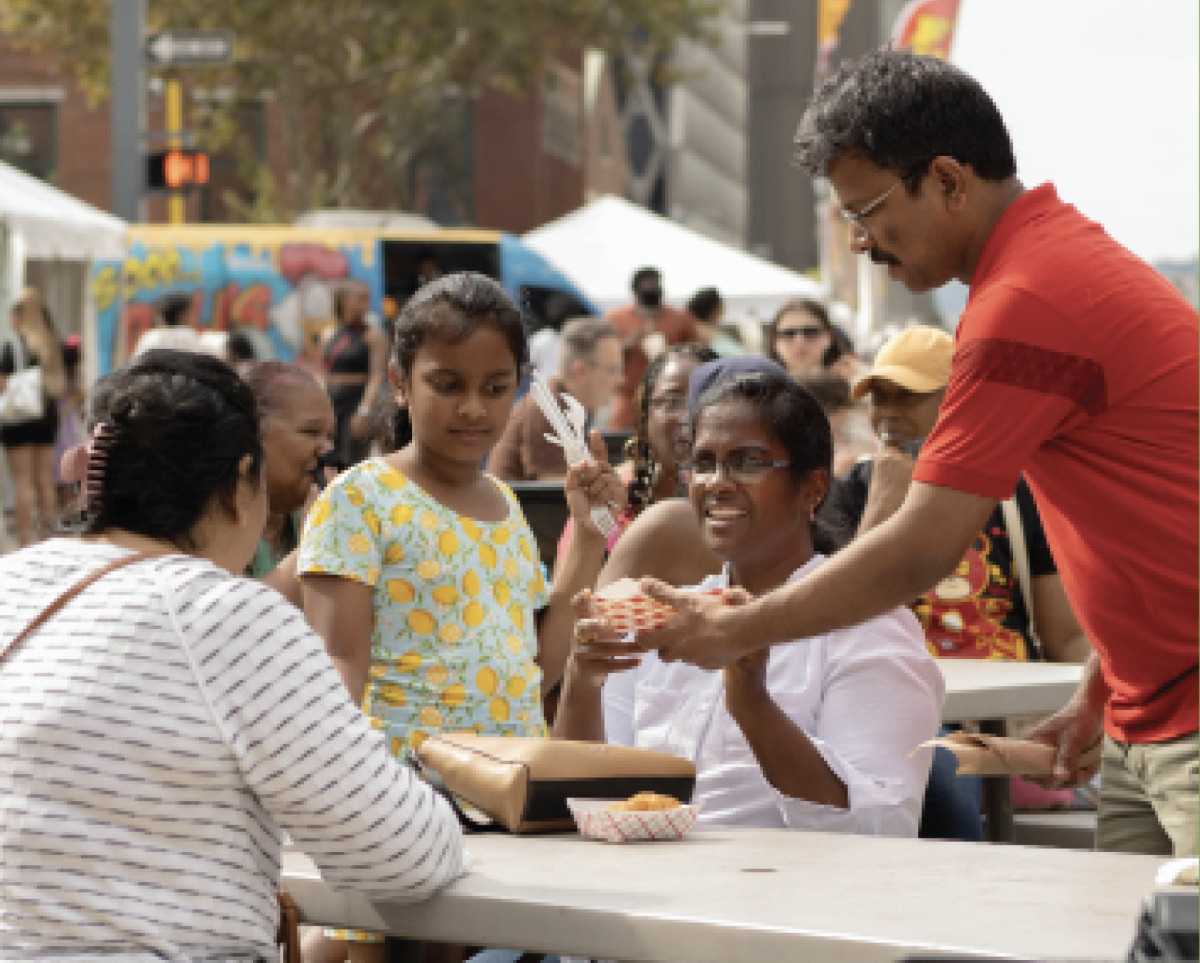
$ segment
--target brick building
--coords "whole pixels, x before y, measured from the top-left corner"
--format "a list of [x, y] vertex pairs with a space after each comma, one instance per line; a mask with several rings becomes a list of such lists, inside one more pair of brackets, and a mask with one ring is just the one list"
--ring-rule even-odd
[[[601, 61], [578, 53], [564, 57], [541, 89], [521, 98], [490, 87], [464, 107], [460, 153], [453, 157], [456, 178], [452, 199], [444, 186], [449, 173], [426, 158], [411, 171], [415, 210], [445, 224], [469, 224], [521, 233], [573, 210], [597, 193], [624, 193], [626, 165], [611, 80]], [[32, 53], [15, 49], [7, 37], [0, 36], [0, 158], [102, 209], [112, 210], [110, 106], [107, 100], [90, 105], [72, 70], [52, 52]], [[237, 109], [239, 136], [252, 153], [264, 159], [286, 201], [288, 184], [286, 130], [281, 112], [268, 100], [242, 100]], [[236, 207], [226, 203], [228, 193], [249, 202], [253, 194], [232, 151], [213, 157], [210, 186], [187, 197], [186, 214], [188, 222], [220, 222], [240, 219]], [[233, 96], [232, 90], [205, 89], [203, 70], [182, 73], [190, 117], [208, 100]], [[162, 78], [149, 77], [146, 128], [153, 138], [165, 127]], [[150, 223], [166, 221], [166, 203], [162, 197], [148, 197], [143, 218]]]

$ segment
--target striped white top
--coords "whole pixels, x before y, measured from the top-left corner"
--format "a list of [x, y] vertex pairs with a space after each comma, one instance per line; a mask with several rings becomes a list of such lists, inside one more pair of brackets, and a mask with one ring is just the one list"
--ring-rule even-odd
[[[234, 577], [205, 560], [180, 555], [141, 561], [111, 573], [76, 598], [0, 662], [0, 960], [106, 958], [161, 960], [274, 958], [281, 835], [284, 830], [316, 862], [329, 884], [392, 900], [420, 900], [461, 873], [466, 865], [458, 823], [446, 803], [392, 759], [367, 718], [350, 703], [340, 677], [300, 612], [263, 584]], [[0, 559], [0, 648], [75, 581], [125, 552], [115, 547], [58, 538]]]

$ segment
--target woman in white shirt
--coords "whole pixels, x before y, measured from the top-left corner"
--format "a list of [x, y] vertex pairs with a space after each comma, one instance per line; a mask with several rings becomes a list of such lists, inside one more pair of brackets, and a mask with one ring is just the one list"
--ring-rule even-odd
[[0, 663], [0, 958], [16, 959], [237, 960], [275, 957], [282, 832], [315, 861], [329, 884], [391, 900], [421, 900], [462, 873], [465, 862], [459, 826], [447, 803], [394, 761], [364, 715], [353, 704], [323, 645], [298, 610], [263, 583], [238, 577], [256, 548], [268, 510], [257, 409], [250, 390], [225, 363], [204, 355], [162, 350], [148, 353], [99, 383], [92, 408], [102, 416], [89, 444], [83, 537], [54, 539], [0, 558], [0, 651], [66, 590], [111, 562], [138, 553], [155, 554], [104, 575], [19, 642]]
[[[915, 747], [936, 735], [944, 687], [914, 616], [902, 607], [854, 628], [757, 652], [716, 673], [659, 658], [640, 649], [634, 637], [618, 638], [590, 613], [590, 602], [583, 598], [554, 733], [557, 737], [609, 742], [664, 750], [692, 759], [697, 765], [696, 801], [703, 805], [700, 821], [709, 823], [915, 837], [932, 753]], [[730, 603], [766, 592], [821, 565], [825, 557], [813, 545], [823, 537], [812, 518], [828, 491], [832, 446], [829, 423], [814, 399], [785, 375], [761, 371], [720, 380], [701, 396], [692, 414], [690, 497], [707, 545], [725, 562], [724, 571], [697, 586], [695, 591], [724, 590]], [[698, 368], [691, 378], [711, 384], [717, 361]]]

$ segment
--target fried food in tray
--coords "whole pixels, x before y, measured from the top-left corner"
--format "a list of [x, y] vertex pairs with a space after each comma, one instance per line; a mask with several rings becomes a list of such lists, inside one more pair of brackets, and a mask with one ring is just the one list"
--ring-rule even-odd
[[672, 796], [650, 792], [640, 792], [626, 800], [612, 803], [606, 807], [608, 811], [645, 812], [650, 811], [659, 811], [679, 808], [682, 804]]

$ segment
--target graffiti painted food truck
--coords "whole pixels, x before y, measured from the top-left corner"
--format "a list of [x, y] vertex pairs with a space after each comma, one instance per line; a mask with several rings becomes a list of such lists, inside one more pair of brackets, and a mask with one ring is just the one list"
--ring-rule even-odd
[[333, 323], [334, 291], [350, 282], [361, 282], [370, 291], [372, 312], [383, 318], [386, 297], [400, 304], [417, 289], [419, 270], [431, 264], [443, 273], [470, 269], [496, 278], [525, 310], [532, 329], [578, 314], [596, 314], [595, 308], [564, 275], [512, 235], [484, 230], [444, 229], [412, 233], [357, 229], [222, 225], [171, 226], [134, 225], [129, 228], [130, 252], [123, 262], [109, 261], [97, 263], [94, 280], [97, 320], [98, 374], [104, 374], [127, 360], [141, 335], [153, 325], [164, 299], [182, 294], [192, 299], [194, 324], [200, 332], [240, 332], [249, 337], [260, 357], [316, 359], [323, 331]]

